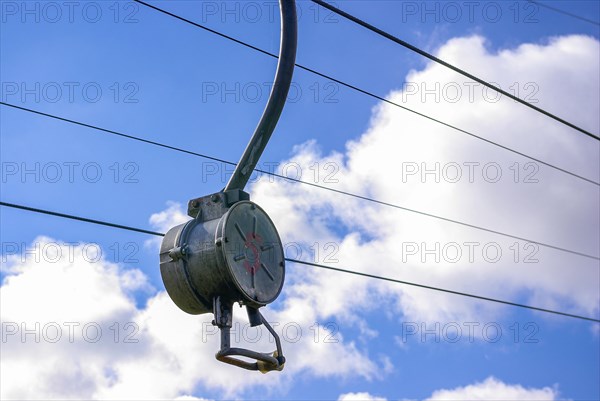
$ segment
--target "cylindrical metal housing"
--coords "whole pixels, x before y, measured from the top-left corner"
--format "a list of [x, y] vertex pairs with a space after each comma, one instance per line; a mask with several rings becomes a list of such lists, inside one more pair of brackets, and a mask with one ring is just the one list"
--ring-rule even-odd
[[161, 248], [161, 274], [168, 293], [178, 307], [188, 313], [197, 314], [212, 312], [213, 298], [217, 296], [255, 307], [261, 307], [275, 300], [279, 294], [283, 285], [285, 274], [283, 247], [275, 226], [263, 209], [249, 200], [235, 203], [222, 217], [202, 222], [201, 217], [171, 229], [164, 238]]

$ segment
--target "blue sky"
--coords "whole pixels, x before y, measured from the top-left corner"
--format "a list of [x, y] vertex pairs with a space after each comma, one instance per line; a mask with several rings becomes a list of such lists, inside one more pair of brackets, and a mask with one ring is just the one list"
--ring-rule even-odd
[[[207, 317], [184, 315], [166, 298], [158, 269], [157, 242], [145, 235], [4, 208], [0, 208], [2, 247], [2, 398], [170, 398], [188, 396], [203, 399], [439, 399], [446, 388], [450, 398], [599, 399], [600, 349], [598, 324], [544, 314], [288, 264], [286, 290], [263, 314], [302, 330], [301, 340], [283, 342], [289, 356], [285, 372], [255, 376], [215, 362], [216, 338], [201, 343]], [[1, 101], [237, 162], [266, 103], [277, 60], [130, 1], [74, 2], [13, 2], [1, 1]], [[594, 255], [600, 254], [598, 187], [455, 132], [297, 68], [288, 102], [275, 132], [259, 164], [308, 181]], [[246, 188], [273, 218], [289, 253], [301, 248], [305, 260], [599, 318], [599, 260], [582, 257], [508, 239], [304, 186], [262, 177]], [[221, 190], [229, 176], [221, 164], [3, 106], [0, 110], [2, 181], [0, 200], [164, 232], [182, 220], [182, 207], [189, 199]], [[457, 2], [339, 1], [336, 6], [525, 98], [598, 135], [599, 127], [598, 26], [525, 1]], [[489, 101], [478, 87], [473, 101], [467, 100], [465, 80], [409, 51], [307, 1], [299, 1], [299, 63], [598, 182], [600, 171], [599, 143], [508, 100]], [[164, 1], [151, 3], [275, 54], [279, 49], [279, 23], [275, 2]], [[22, 327], [72, 322], [101, 322], [105, 338], [113, 335], [110, 324], [136, 324], [138, 343], [74, 341], [21, 340]], [[423, 256], [424, 249], [456, 243], [479, 243], [473, 262]], [[600, 20], [598, 1], [554, 1], [545, 3], [595, 21]], [[420, 174], [436, 164], [461, 168], [462, 179], [456, 183]], [[504, 252], [498, 263], [490, 263], [479, 251], [488, 243]], [[495, 183], [479, 169], [491, 163], [500, 168], [503, 178]], [[473, 182], [468, 182], [466, 163], [477, 163]], [[456, 343], [448, 330], [459, 326], [464, 331]], [[462, 89], [459, 101], [450, 99], [456, 86]], [[63, 253], [56, 261], [48, 254], [58, 249]], [[475, 326], [472, 342], [464, 330]], [[271, 347], [265, 336], [257, 346]], [[324, 341], [329, 329], [335, 342]], [[16, 323], [19, 333], [7, 335]], [[523, 262], [531, 254], [537, 263]]]

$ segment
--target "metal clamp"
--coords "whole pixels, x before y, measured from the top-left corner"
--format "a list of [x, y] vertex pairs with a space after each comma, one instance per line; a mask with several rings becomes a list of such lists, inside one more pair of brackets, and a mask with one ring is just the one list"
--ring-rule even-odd
[[[233, 311], [232, 309], [233, 303], [220, 297], [215, 297], [213, 301], [214, 315], [216, 319], [212, 322], [221, 330], [221, 347], [220, 351], [216, 353], [216, 359], [222, 362], [249, 370], [265, 373], [272, 371], [281, 371], [285, 363], [285, 358], [283, 354], [279, 337], [272, 327], [268, 323], [257, 308], [246, 306], [251, 327], [255, 327], [259, 325], [264, 325], [274, 338], [276, 343], [276, 350], [272, 354], [259, 352], [241, 348], [230, 348], [230, 331], [232, 324]], [[244, 357], [256, 360], [256, 362], [248, 362], [234, 357]]]

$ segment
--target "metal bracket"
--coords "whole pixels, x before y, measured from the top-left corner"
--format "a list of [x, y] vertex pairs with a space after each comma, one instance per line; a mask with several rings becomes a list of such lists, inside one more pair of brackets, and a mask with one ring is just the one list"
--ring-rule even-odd
[[249, 194], [239, 189], [233, 189], [193, 199], [188, 202], [188, 215], [193, 218], [197, 219], [200, 218], [202, 222], [219, 218], [234, 204], [240, 201], [249, 200], [250, 198]]

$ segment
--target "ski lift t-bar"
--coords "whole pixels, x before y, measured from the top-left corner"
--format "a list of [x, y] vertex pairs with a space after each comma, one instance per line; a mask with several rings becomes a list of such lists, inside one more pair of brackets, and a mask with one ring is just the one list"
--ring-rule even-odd
[[[250, 200], [249, 194], [243, 191], [274, 130], [284, 106], [291, 82], [295, 62], [297, 42], [297, 24], [295, 0], [279, 0], [281, 19], [281, 39], [279, 59], [273, 87], [262, 117], [231, 178], [224, 189], [217, 193], [190, 200], [188, 204], [188, 213], [193, 219], [168, 231], [163, 240], [160, 252], [160, 270], [165, 287], [170, 297], [179, 308], [190, 314], [214, 313], [213, 325], [219, 327], [221, 334], [221, 347], [215, 357], [220, 361], [246, 369], [264, 372], [282, 370], [285, 362], [279, 337], [260, 312], [259, 308], [273, 302], [278, 296], [283, 286], [285, 274], [285, 261], [282, 243], [274, 224], [264, 210]], [[245, 306], [251, 327], [264, 325], [275, 339], [276, 349], [273, 353], [263, 353], [241, 348], [231, 348], [230, 331], [232, 326], [233, 306], [236, 302]], [[238, 357], [244, 357], [253, 361], [242, 360]]]

